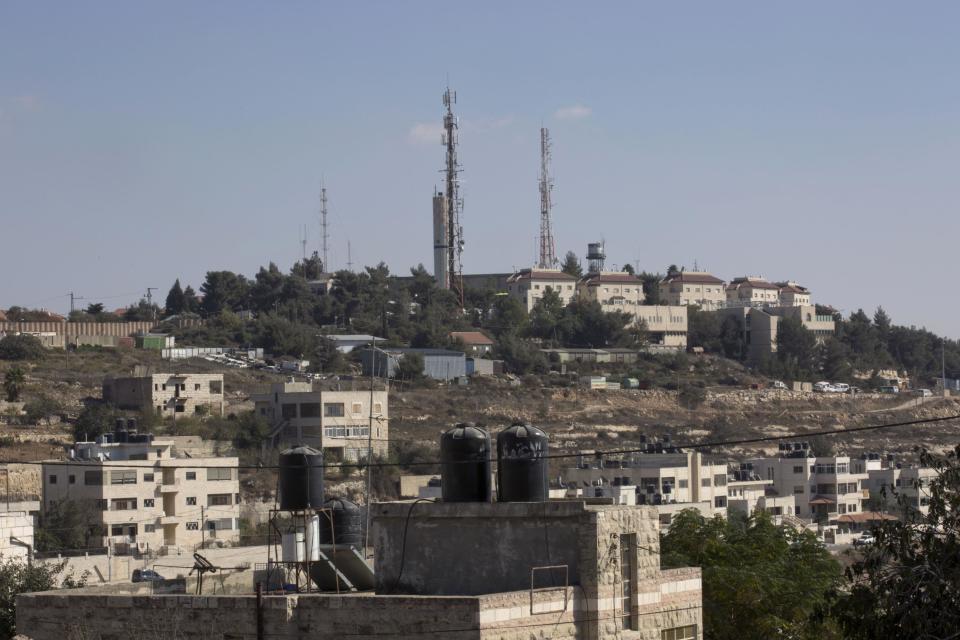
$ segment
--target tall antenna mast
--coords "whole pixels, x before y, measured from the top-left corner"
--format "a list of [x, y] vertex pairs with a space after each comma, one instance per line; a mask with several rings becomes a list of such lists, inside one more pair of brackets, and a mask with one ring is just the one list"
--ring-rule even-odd
[[538, 266], [543, 269], [551, 269], [559, 265], [557, 258], [554, 239], [552, 231], [551, 211], [552, 207], [551, 193], [554, 185], [550, 175], [551, 145], [548, 128], [540, 127], [540, 139], [541, 163], [539, 185], [541, 206], [540, 217], [539, 262]]
[[443, 103], [446, 108], [444, 119], [444, 133], [442, 142], [446, 148], [446, 161], [445, 172], [448, 225], [447, 234], [447, 251], [448, 287], [457, 293], [461, 306], [463, 306], [464, 298], [462, 279], [462, 254], [464, 242], [462, 225], [460, 219], [463, 203], [459, 193], [459, 174], [461, 170], [457, 157], [458, 131], [458, 121], [452, 110], [452, 105], [456, 103], [456, 93], [447, 88], [443, 95]]
[[328, 241], [329, 237], [328, 230], [328, 221], [327, 198], [325, 186], [322, 186], [321, 191], [321, 238], [322, 260], [323, 271], [328, 273], [331, 271], [328, 261]]
[[352, 271], [352, 265], [351, 244], [349, 238], [347, 241], [347, 263], [348, 271]]
[[302, 225], [301, 230], [301, 236], [300, 240], [302, 255], [302, 263], [305, 267], [306, 256], [307, 234], [307, 225]]

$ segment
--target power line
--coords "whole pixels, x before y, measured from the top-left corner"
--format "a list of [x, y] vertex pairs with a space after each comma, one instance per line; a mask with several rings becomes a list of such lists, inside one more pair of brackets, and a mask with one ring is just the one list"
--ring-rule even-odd
[[[941, 423], [960, 419], [960, 413], [949, 416], [854, 427], [833, 429], [794, 434], [702, 442], [676, 443], [670, 445], [676, 448], [697, 450], [778, 441], [783, 441], [873, 431], [899, 427]], [[103, 470], [140, 470], [152, 468], [152, 465], [129, 465], [113, 464], [105, 465], [101, 462], [86, 462], [63, 460], [24, 462], [0, 460], [0, 464], [43, 465], [57, 465], [75, 468], [91, 467]], [[442, 464], [456, 464], [461, 461], [450, 461], [432, 460], [411, 462], [359, 462], [324, 464], [324, 469], [362, 469], [368, 467], [379, 468], [425, 466], [432, 466]], [[599, 456], [647, 453], [646, 447], [623, 449], [595, 450], [594, 454]], [[238, 470], [280, 470], [280, 465], [236, 465]], [[560, 453], [541, 456], [542, 459], [561, 459], [578, 458], [583, 454], [579, 453]], [[178, 464], [174, 468], [183, 469], [207, 469], [224, 467], [199, 464]], [[470, 460], [463, 463], [476, 464], [477, 460]], [[377, 440], [390, 440], [387, 438], [381, 438]]]

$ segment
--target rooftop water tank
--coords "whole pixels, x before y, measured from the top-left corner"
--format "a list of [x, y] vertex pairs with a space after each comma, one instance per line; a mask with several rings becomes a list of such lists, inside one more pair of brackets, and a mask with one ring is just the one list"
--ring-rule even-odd
[[497, 437], [498, 487], [498, 500], [502, 502], [543, 502], [549, 498], [547, 468], [548, 438], [544, 431], [531, 425], [518, 423], [500, 432]]
[[280, 510], [296, 511], [319, 508], [323, 505], [324, 475], [323, 453], [311, 447], [302, 445], [282, 452], [279, 457], [279, 472]]
[[350, 500], [339, 498], [328, 499], [324, 504], [325, 513], [320, 515], [320, 544], [328, 544], [358, 546], [362, 546], [362, 513], [360, 507]]
[[461, 423], [442, 434], [440, 443], [441, 465], [441, 490], [443, 502], [490, 502], [492, 497], [491, 476], [491, 441], [487, 432], [471, 423]]

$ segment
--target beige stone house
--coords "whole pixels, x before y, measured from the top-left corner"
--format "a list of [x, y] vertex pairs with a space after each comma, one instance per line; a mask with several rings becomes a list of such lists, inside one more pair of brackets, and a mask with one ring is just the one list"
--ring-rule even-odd
[[98, 543], [116, 553], [170, 553], [191, 552], [205, 542], [215, 540], [232, 544], [239, 539], [240, 494], [237, 457], [174, 457], [172, 441], [156, 439], [146, 434], [137, 434], [132, 442], [107, 442], [107, 437], [101, 436], [97, 442], [79, 442], [74, 444], [69, 461], [45, 461], [42, 466], [43, 497], [41, 510], [44, 514], [62, 500], [75, 501], [87, 508], [91, 518], [91, 532]]
[[573, 300], [577, 294], [577, 278], [562, 271], [551, 269], [523, 269], [508, 277], [506, 281], [506, 288], [508, 295], [517, 299], [524, 305], [528, 312], [532, 310], [548, 287], [558, 294], [564, 306]]
[[697, 271], [683, 271], [666, 276], [660, 284], [661, 300], [669, 305], [697, 305], [706, 310], [712, 310], [725, 306], [727, 298], [724, 281], [707, 272]]
[[579, 280], [576, 286], [577, 295], [580, 299], [598, 302], [604, 312], [610, 312], [619, 311], [634, 315], [637, 307], [643, 305], [645, 297], [641, 280], [633, 274], [622, 272], [601, 272], [588, 274]]
[[747, 276], [733, 279], [726, 287], [726, 300], [728, 306], [777, 306], [779, 302], [779, 295], [780, 287], [758, 276]]
[[195, 374], [158, 373], [149, 375], [111, 378], [105, 379], [102, 386], [103, 399], [122, 409], [154, 413], [159, 416], [171, 416], [175, 419], [180, 416], [208, 413], [214, 415], [223, 415], [224, 407], [224, 386], [222, 374]]
[[370, 390], [326, 390], [315, 388], [311, 382], [285, 382], [273, 384], [268, 392], [252, 395], [255, 413], [268, 421], [274, 428], [274, 437], [278, 444], [306, 444], [316, 448], [331, 451], [343, 460], [355, 460], [366, 456], [371, 419], [373, 424], [372, 445], [375, 454], [385, 454], [388, 448], [389, 434], [388, 393], [384, 390], [375, 390], [371, 396]]

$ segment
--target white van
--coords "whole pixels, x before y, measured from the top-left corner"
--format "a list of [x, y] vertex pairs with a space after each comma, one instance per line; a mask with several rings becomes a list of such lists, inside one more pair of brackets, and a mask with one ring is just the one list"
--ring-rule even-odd
[[814, 392], [825, 393], [831, 391], [832, 387], [831, 383], [826, 381], [822, 381], [814, 384], [813, 389]]
[[834, 392], [841, 393], [848, 393], [850, 389], [850, 385], [845, 383], [833, 383]]

